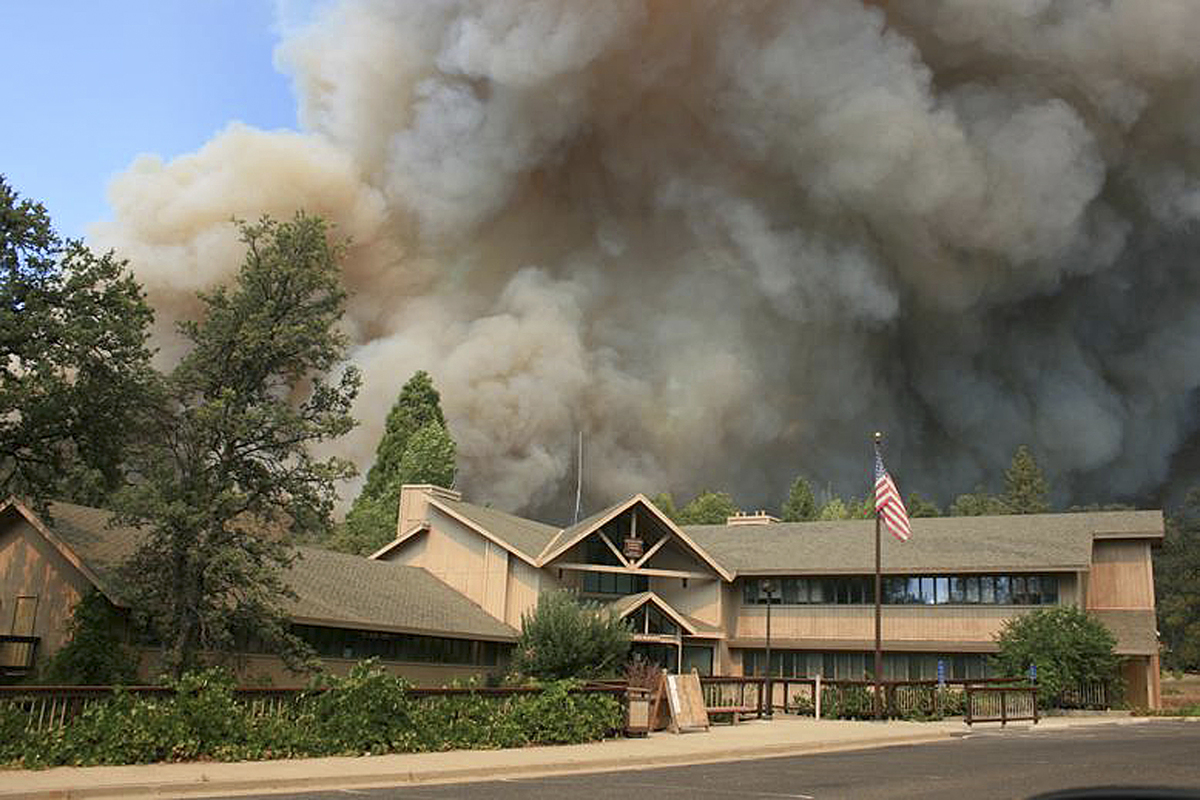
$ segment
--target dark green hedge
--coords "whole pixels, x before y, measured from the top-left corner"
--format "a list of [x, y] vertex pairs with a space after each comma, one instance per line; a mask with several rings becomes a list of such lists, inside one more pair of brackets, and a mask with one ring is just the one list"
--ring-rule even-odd
[[42, 733], [25, 732], [26, 717], [11, 707], [0, 708], [0, 762], [31, 767], [70, 765], [127, 764], [210, 759], [223, 761], [511, 747], [539, 744], [576, 743], [600, 739], [623, 726], [623, 707], [614, 695], [569, 692], [574, 684], [564, 681], [547, 684], [542, 692], [498, 697], [471, 693], [429, 697], [412, 696], [407, 683], [368, 662], [358, 666], [345, 678], [330, 678], [323, 691], [306, 694], [280, 712], [256, 715], [250, 707], [235, 698], [232, 678], [216, 669], [188, 674], [174, 685], [174, 695], [138, 696], [118, 691], [112, 699], [89, 707], [65, 727]]

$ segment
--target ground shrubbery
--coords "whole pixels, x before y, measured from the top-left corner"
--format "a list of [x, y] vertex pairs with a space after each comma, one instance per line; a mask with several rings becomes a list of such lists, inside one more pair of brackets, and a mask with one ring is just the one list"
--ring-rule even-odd
[[573, 683], [565, 681], [547, 684], [542, 692], [500, 697], [472, 694], [421, 698], [408, 693], [409, 684], [368, 662], [359, 665], [345, 678], [327, 678], [323, 691], [308, 693], [281, 712], [258, 714], [235, 697], [233, 681], [226, 673], [213, 669], [189, 673], [173, 684], [174, 693], [160, 696], [140, 696], [118, 691], [111, 700], [92, 705], [63, 728], [41, 733], [25, 732], [26, 716], [8, 706], [0, 707], [0, 762], [35, 767], [62, 765], [128, 764], [206, 759], [241, 760], [525, 746], [532, 744], [575, 743], [599, 739], [622, 726], [624, 709], [613, 695], [570, 693]]

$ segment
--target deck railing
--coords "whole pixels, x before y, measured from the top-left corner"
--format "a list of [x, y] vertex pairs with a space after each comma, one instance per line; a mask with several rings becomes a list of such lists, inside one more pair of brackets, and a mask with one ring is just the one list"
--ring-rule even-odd
[[1038, 690], [1036, 686], [967, 685], [965, 689], [966, 700], [964, 719], [967, 725], [982, 722], [1001, 722], [1002, 726], [1010, 721], [1023, 720], [1032, 720], [1035, 724], [1039, 721]]

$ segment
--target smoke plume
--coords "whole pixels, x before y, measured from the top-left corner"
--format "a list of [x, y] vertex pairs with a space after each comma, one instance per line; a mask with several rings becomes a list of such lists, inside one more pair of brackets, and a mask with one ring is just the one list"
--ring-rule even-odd
[[822, 2], [455, 0], [402, 3], [344, 0], [287, 34], [275, 56], [294, 81], [302, 132], [266, 132], [234, 123], [197, 152], [168, 162], [143, 156], [111, 185], [114, 221], [94, 227], [90, 239], [129, 258], [159, 311], [166, 356], [172, 320], [194, 313], [194, 291], [231, 275], [240, 259], [231, 217], [288, 216], [298, 208], [326, 216], [352, 243], [344, 273], [352, 298], [346, 323], [366, 384], [356, 412], [363, 425], [336, 447], [366, 469], [399, 386], [417, 368], [433, 374], [460, 452], [462, 486], [474, 500], [553, 515], [573, 498], [575, 435], [585, 432], [585, 492], [594, 505], [634, 491], [728, 489], [746, 506], [775, 505], [797, 472], [857, 495], [869, 486], [871, 431], [887, 431], [889, 463], [903, 488], [944, 500], [998, 475], [1019, 443], [1032, 445], [1064, 502], [1143, 497], [1159, 490], [1196, 428], [1193, 393], [1200, 381], [1200, 270], [1196, 270], [1200, 189], [1200, 15], [1189, 0]]

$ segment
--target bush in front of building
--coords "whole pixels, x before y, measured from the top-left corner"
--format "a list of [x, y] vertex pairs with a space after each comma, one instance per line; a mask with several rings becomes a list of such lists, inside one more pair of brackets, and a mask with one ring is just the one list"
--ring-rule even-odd
[[68, 628], [70, 639], [45, 664], [40, 674], [41, 682], [62, 685], [129, 685], [137, 680], [137, 656], [125, 643], [121, 634], [125, 624], [121, 614], [99, 591], [92, 589], [74, 606]]
[[1007, 677], [1023, 678], [1029, 675], [1031, 665], [1036, 666], [1039, 704], [1045, 707], [1056, 705], [1064, 693], [1090, 683], [1102, 683], [1119, 693], [1118, 658], [1114, 652], [1116, 640], [1103, 623], [1074, 606], [1067, 605], [1039, 609], [1006, 621], [996, 639], [999, 650], [993, 661], [1000, 674]]
[[627, 624], [608, 609], [595, 605], [581, 603], [570, 590], [551, 590], [541, 594], [535, 609], [522, 615], [522, 632], [514, 652], [512, 667], [517, 674], [541, 680], [590, 679], [616, 675], [626, 662], [631, 644], [631, 635]]
[[256, 708], [236, 696], [231, 675], [216, 668], [188, 673], [170, 685], [175, 691], [159, 695], [140, 695], [118, 690], [110, 699], [90, 705], [77, 717], [59, 728], [40, 732], [28, 731], [29, 718], [16, 703], [0, 705], [0, 763], [37, 767], [64, 765], [109, 765], [198, 760], [228, 761], [372, 754], [576, 743], [601, 739], [623, 725], [623, 706], [616, 696], [572, 691], [578, 685], [569, 681], [549, 683], [536, 692], [495, 696], [472, 692], [426, 697], [413, 694], [408, 683], [365, 661], [343, 678], [327, 678], [323, 685], [273, 709]]

